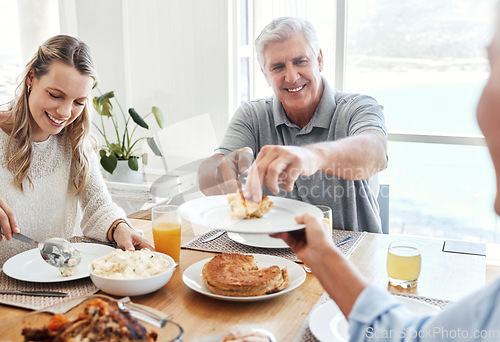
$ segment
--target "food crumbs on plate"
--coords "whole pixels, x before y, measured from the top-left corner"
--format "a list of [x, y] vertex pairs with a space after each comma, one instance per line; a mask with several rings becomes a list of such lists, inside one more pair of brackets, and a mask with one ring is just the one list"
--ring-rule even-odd
[[74, 275], [78, 273], [78, 268], [76, 267], [62, 267], [57, 269], [59, 270], [59, 271], [63, 277], [69, 277]]

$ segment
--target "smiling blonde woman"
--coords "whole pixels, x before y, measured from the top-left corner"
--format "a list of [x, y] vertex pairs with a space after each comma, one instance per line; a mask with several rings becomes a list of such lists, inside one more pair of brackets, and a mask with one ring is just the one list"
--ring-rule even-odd
[[20, 242], [12, 240], [12, 235], [21, 232], [39, 241], [52, 237], [69, 238], [75, 234], [79, 207], [84, 212], [80, 224], [83, 233], [87, 236], [102, 240], [108, 239], [117, 243], [119, 247], [130, 250], [151, 247], [126, 220], [124, 211], [115, 205], [106, 189], [99, 167], [97, 156], [88, 137], [90, 133], [90, 117], [89, 106], [90, 92], [96, 81], [96, 74], [88, 46], [79, 39], [60, 34], [48, 40], [40, 46], [36, 54], [28, 64], [13, 100], [5, 105], [0, 112], [0, 197], [0, 225], [4, 233], [0, 237], [0, 266], [10, 257], [30, 247]]

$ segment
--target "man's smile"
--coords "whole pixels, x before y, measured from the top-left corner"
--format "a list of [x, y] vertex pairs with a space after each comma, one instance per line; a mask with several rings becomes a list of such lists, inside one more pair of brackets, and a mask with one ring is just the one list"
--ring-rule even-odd
[[296, 88], [283, 88], [287, 91], [291, 93], [293, 93], [297, 92], [301, 90], [305, 87], [305, 84]]

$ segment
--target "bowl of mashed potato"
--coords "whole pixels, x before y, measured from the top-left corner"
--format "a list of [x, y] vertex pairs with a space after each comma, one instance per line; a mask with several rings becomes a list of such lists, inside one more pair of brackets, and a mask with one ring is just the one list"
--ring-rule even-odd
[[89, 266], [90, 277], [93, 283], [101, 290], [106, 293], [118, 296], [135, 296], [142, 295], [156, 291], [169, 282], [175, 268], [175, 262], [170, 256], [145, 249], [137, 251], [125, 251], [117, 249], [108, 254], [93, 261]]

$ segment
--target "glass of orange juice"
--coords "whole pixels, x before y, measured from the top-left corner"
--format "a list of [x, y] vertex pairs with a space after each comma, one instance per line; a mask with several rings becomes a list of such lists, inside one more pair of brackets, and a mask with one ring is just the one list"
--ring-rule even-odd
[[316, 207], [320, 209], [322, 211], [323, 215], [323, 220], [328, 226], [329, 232], [329, 236], [331, 237], [333, 232], [332, 231], [332, 210], [329, 206], [321, 205], [316, 205]]
[[152, 228], [154, 244], [156, 251], [166, 254], [172, 257], [177, 264], [179, 265], [181, 245], [181, 225], [182, 221], [177, 212], [177, 206], [173, 205], [160, 205], [152, 208]]
[[387, 262], [387, 271], [389, 278], [389, 283], [393, 286], [400, 286], [404, 288], [416, 287], [421, 270], [421, 250], [419, 245], [415, 243], [407, 241], [395, 241], [389, 244]]

